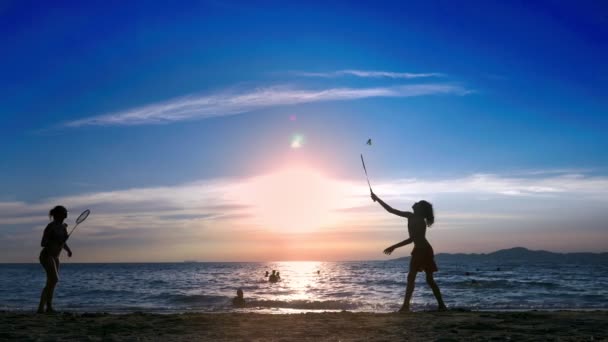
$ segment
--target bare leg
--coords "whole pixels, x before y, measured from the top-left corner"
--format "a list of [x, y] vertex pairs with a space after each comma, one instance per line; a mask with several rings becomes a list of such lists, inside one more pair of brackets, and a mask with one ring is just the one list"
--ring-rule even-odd
[[47, 297], [46, 301], [47, 307], [46, 311], [47, 313], [51, 313], [55, 312], [55, 311], [52, 304], [55, 286], [56, 286], [56, 283], [49, 283], [51, 284], [47, 285]]
[[54, 312], [54, 310], [52, 304], [54, 292], [54, 290], [58, 281], [59, 263], [59, 262], [58, 258], [52, 258], [52, 270], [53, 272], [51, 274], [50, 281], [47, 286], [47, 308], [46, 312], [50, 313]]
[[46, 277], [47, 277], [45, 286], [42, 291], [39, 305], [37, 313], [43, 313], [45, 310], [45, 306], [52, 309], [52, 299], [53, 291], [58, 279], [56, 265], [52, 257], [42, 257], [40, 261], [46, 273]]
[[405, 297], [403, 305], [399, 311], [400, 312], [409, 312], [410, 308], [409, 308], [412, 295], [414, 290], [417, 271], [410, 269], [410, 270], [407, 277], [407, 284]]
[[431, 288], [436, 299], [438, 303], [438, 310], [442, 311], [447, 309], [445, 304], [443, 301], [442, 296], [440, 290], [433, 277], [433, 273], [432, 272], [428, 272], [427, 274], [426, 272], [426, 279], [427, 283]]
[[[45, 286], [42, 291], [39, 305], [37, 312], [38, 313], [44, 313], [44, 308], [46, 304], [47, 294], [47, 286], [45, 283]], [[47, 282], [48, 284], [48, 279]]]

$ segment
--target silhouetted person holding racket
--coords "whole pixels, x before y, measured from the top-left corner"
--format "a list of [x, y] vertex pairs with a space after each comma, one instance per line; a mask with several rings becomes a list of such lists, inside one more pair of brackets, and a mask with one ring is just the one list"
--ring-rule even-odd
[[46, 284], [42, 292], [40, 302], [37, 313], [53, 313], [54, 311], [52, 304], [54, 290], [59, 278], [59, 256], [62, 249], [67, 250], [68, 257], [72, 257], [72, 252], [66, 242], [68, 237], [67, 226], [63, 221], [67, 218], [68, 213], [66, 208], [62, 206], [57, 206], [49, 212], [49, 216], [54, 220], [48, 224], [44, 231], [41, 243], [43, 248], [38, 258], [46, 273]]
[[415, 279], [418, 272], [424, 271], [426, 274], [426, 281], [431, 288], [438, 303], [438, 310], [446, 310], [439, 288], [433, 277], [433, 272], [438, 271], [434, 258], [434, 253], [432, 247], [425, 237], [427, 225], [429, 228], [434, 222], [434, 215], [432, 205], [426, 201], [420, 201], [415, 203], [412, 207], [414, 212], [405, 212], [394, 209], [387, 204], [371, 191], [371, 198], [376, 201], [385, 209], [391, 213], [408, 219], [408, 226], [409, 238], [385, 249], [383, 253], [390, 255], [397, 248], [404, 246], [413, 242], [414, 246], [413, 250], [411, 254], [410, 267], [407, 279], [407, 287], [404, 302], [399, 312], [408, 312], [411, 298], [415, 285]]

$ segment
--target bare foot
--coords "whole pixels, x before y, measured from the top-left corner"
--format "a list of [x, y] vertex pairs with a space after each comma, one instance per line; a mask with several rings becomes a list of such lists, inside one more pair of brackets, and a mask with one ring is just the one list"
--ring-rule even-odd
[[399, 313], [409, 313], [410, 311], [409, 307], [405, 307], [405, 305], [403, 308], [402, 306], [398, 312]]
[[56, 311], [52, 308], [47, 308], [46, 313], [50, 314], [54, 314], [58, 312]]
[[444, 305], [442, 305], [438, 307], [437, 311], [441, 312], [448, 311], [447, 307]]

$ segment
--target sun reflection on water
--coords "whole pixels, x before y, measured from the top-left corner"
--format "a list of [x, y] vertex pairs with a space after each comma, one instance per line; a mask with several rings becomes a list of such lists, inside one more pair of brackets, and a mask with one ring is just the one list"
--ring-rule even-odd
[[284, 298], [288, 300], [310, 300], [311, 296], [311, 292], [317, 289], [321, 286], [319, 273], [322, 267], [322, 262], [310, 261], [291, 261], [287, 262], [277, 262], [277, 269], [281, 274], [281, 280], [278, 284], [282, 289], [290, 292]]

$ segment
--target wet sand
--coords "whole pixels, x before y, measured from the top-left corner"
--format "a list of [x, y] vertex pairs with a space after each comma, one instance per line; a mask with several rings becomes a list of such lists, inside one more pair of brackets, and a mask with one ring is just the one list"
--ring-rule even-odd
[[0, 340], [31, 341], [248, 341], [454, 341], [464, 340], [471, 341], [595, 341], [608, 340], [608, 311], [510, 312], [470, 312], [450, 311], [446, 312], [421, 312], [406, 314], [353, 313], [349, 312], [290, 314], [223, 313], [213, 314], [196, 313], [180, 314], [157, 314], [135, 313], [120, 315], [98, 313], [90, 314], [61, 313], [52, 315], [39, 315], [31, 313], [0, 312]]

